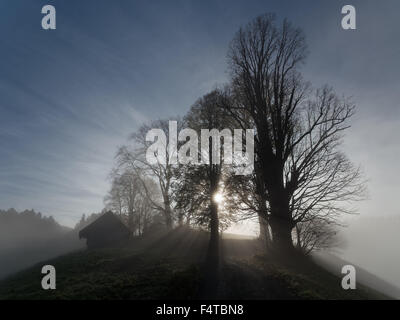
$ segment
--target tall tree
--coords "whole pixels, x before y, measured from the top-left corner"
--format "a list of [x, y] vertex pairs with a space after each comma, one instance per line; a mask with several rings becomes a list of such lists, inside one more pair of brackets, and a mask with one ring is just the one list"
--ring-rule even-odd
[[[219, 258], [219, 235], [220, 227], [219, 202], [216, 196], [222, 194], [223, 190], [223, 166], [225, 154], [221, 152], [226, 142], [232, 144], [231, 133], [229, 129], [228, 118], [226, 113], [223, 109], [219, 107], [221, 96], [219, 90], [214, 90], [196, 101], [189, 111], [184, 120], [185, 125], [195, 131], [201, 138], [201, 148], [198, 148], [199, 153], [195, 155], [196, 161], [201, 161], [201, 165], [188, 164], [182, 165], [179, 169], [177, 184], [176, 183], [177, 193], [176, 191], [178, 207], [189, 212], [193, 212], [197, 223], [209, 225], [210, 237], [208, 257], [216, 263]], [[228, 134], [231, 138], [225, 138]], [[206, 141], [207, 145], [203, 145]]]
[[362, 195], [363, 188], [359, 169], [354, 167], [339, 149], [343, 131], [349, 127], [348, 120], [354, 113], [354, 106], [348, 100], [339, 98], [332, 89], [325, 87], [314, 91], [302, 78], [299, 69], [306, 56], [307, 49], [302, 31], [293, 27], [286, 19], [278, 25], [274, 15], [266, 14], [260, 16], [238, 31], [231, 44], [228, 56], [231, 75], [232, 102], [226, 108], [235, 119], [245, 127], [248, 123], [246, 119], [250, 118], [255, 130], [255, 154], [261, 170], [255, 171], [263, 185], [264, 193], [268, 203], [268, 221], [271, 226], [274, 244], [280, 248], [289, 249], [293, 247], [292, 232], [297, 223], [304, 222], [316, 215], [333, 222], [338, 214], [349, 211], [346, 206], [340, 205], [347, 201], [357, 199]]

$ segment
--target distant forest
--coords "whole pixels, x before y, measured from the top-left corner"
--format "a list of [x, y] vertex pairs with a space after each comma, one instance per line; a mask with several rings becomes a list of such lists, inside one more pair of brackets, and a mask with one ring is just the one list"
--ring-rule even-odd
[[75, 250], [84, 247], [84, 242], [78, 239], [77, 233], [80, 227], [79, 223], [74, 229], [63, 226], [56, 222], [52, 216], [45, 216], [40, 213], [33, 210], [27, 210], [20, 212], [13, 209], [7, 210], [0, 210], [0, 278], [16, 272], [37, 262]]

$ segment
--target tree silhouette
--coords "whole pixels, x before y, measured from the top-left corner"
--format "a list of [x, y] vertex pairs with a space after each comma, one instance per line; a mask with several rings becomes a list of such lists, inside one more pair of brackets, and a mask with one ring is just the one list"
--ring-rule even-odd
[[298, 69], [306, 57], [307, 49], [302, 31], [293, 27], [286, 19], [278, 26], [274, 15], [266, 14], [260, 16], [238, 31], [231, 44], [228, 56], [231, 74], [230, 103], [224, 106], [241, 126], [254, 125], [256, 134], [255, 138], [256, 168], [255, 173], [263, 184], [264, 194], [269, 209], [264, 212], [272, 229], [274, 244], [278, 247], [288, 249], [293, 248], [292, 229], [299, 223], [314, 219], [315, 216], [334, 222], [338, 214], [350, 211], [340, 203], [358, 199], [363, 191], [360, 170], [354, 166], [339, 149], [344, 131], [349, 127], [348, 121], [354, 113], [354, 106], [346, 99], [338, 97], [331, 88], [325, 87], [315, 90], [303, 79]]
[[[201, 225], [205, 224], [209, 227], [210, 233], [209, 258], [215, 262], [219, 259], [219, 236], [221, 217], [223, 222], [227, 222], [226, 216], [221, 215], [219, 211], [219, 205], [215, 199], [215, 195], [222, 192], [223, 186], [223, 171], [224, 155], [221, 151], [226, 141], [219, 136], [216, 138], [211, 136], [207, 138], [208, 145], [205, 149], [199, 148], [199, 153], [195, 155], [199, 161], [206, 159], [209, 163], [196, 164], [186, 164], [182, 165], [178, 168], [176, 188], [177, 203], [179, 208], [192, 212], [195, 216], [196, 222]], [[196, 131], [197, 136], [202, 136], [201, 130], [218, 130], [219, 133], [223, 134], [223, 130], [229, 128], [229, 118], [224, 110], [219, 108], [221, 96], [219, 90], [214, 90], [196, 101], [187, 114], [184, 119], [184, 124], [189, 128]], [[221, 160], [216, 162], [216, 157]]]

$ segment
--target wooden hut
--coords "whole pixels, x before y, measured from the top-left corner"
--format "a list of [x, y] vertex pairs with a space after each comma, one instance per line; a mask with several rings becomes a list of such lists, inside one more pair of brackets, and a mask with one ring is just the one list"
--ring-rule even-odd
[[97, 218], [94, 222], [93, 222], [84, 228], [79, 232], [79, 239], [85, 238], [87, 241], [87, 247], [91, 249], [95, 248], [112, 247], [121, 245], [127, 242], [131, 236], [131, 232], [127, 226], [115, 215], [110, 211]]

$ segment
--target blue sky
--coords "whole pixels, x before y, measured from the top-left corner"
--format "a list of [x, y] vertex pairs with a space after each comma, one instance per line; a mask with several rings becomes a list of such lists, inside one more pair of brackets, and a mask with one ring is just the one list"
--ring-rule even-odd
[[[400, 7], [399, 1], [277, 1], [181, 1], [73, 0], [68, 1], [10, 0], [0, 2], [0, 208], [33, 209], [56, 217], [62, 224], [73, 225], [82, 214], [102, 210], [104, 196], [110, 186], [107, 177], [113, 165], [117, 147], [127, 142], [127, 137], [145, 121], [155, 118], [183, 115], [197, 98], [228, 79], [226, 57], [228, 45], [238, 28], [260, 14], [274, 11], [279, 18], [286, 17], [305, 31], [310, 53], [302, 72], [317, 87], [327, 83], [331, 85], [341, 94], [352, 96], [358, 107], [353, 126], [346, 139], [345, 149], [353, 161], [362, 165], [369, 180], [370, 200], [360, 205], [362, 212], [373, 214], [385, 207], [384, 214], [399, 214], [394, 200], [399, 191], [396, 175], [400, 153], [397, 140], [400, 128], [398, 100], [400, 43], [398, 18]], [[357, 9], [357, 30], [345, 31], [340, 28], [341, 6], [352, 3]], [[57, 11], [57, 30], [41, 30], [41, 7], [46, 4], [53, 4]]]

